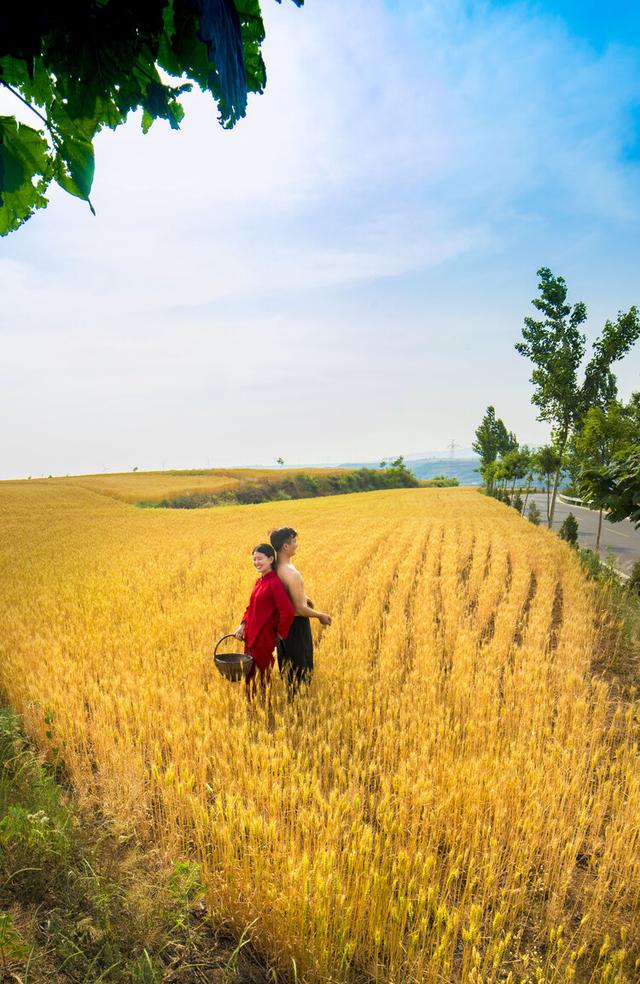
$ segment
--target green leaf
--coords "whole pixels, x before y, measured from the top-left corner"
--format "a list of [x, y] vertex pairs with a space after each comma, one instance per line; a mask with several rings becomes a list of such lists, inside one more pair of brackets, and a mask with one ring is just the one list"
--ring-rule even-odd
[[172, 129], [177, 129], [184, 116], [184, 110], [177, 100], [177, 96], [191, 89], [191, 84], [186, 84], [172, 88], [154, 80], [149, 83], [143, 105], [144, 110], [142, 124], [143, 132], [147, 132], [153, 120], [158, 118], [167, 119]]
[[88, 202], [92, 212], [93, 210], [89, 197], [95, 172], [95, 161], [92, 141], [95, 133], [101, 127], [96, 120], [88, 117], [70, 117], [67, 105], [60, 100], [55, 100], [49, 110], [49, 125], [52, 131], [55, 152], [54, 165], [54, 175], [57, 182], [63, 189], [72, 195]]
[[4, 235], [18, 228], [39, 208], [46, 206], [47, 200], [44, 193], [52, 177], [53, 165], [48, 144], [42, 133], [24, 124], [18, 123], [13, 117], [0, 117], [0, 236]]
[[49, 103], [53, 97], [53, 88], [55, 81], [51, 76], [41, 57], [34, 58], [31, 73], [25, 60], [8, 55], [0, 58], [0, 77], [5, 83], [18, 91], [26, 101], [42, 107]]
[[209, 88], [209, 76], [216, 67], [209, 62], [206, 45], [197, 36], [198, 25], [195, 13], [186, 0], [173, 0], [171, 7], [165, 10], [164, 29], [159, 48], [158, 63], [168, 73], [178, 77], [185, 74], [197, 84], [203, 92]]
[[18, 157], [11, 153], [3, 139], [0, 143], [0, 194], [4, 196], [5, 194], [17, 191], [28, 176], [22, 162]]
[[81, 136], [74, 134], [67, 134], [57, 150], [55, 175], [57, 183], [69, 193], [88, 202], [93, 211], [89, 198], [93, 180], [95, 167], [94, 152], [92, 142]]
[[243, 35], [241, 21], [235, 5], [231, 0], [194, 0], [199, 17], [200, 25], [198, 34], [207, 46], [209, 61], [213, 67], [221, 121], [225, 127], [230, 127], [241, 117], [245, 115], [247, 100], [247, 81], [244, 57]]
[[121, 111], [110, 94], [101, 95], [96, 92], [95, 86], [71, 86], [59, 83], [60, 97], [52, 103], [49, 115], [50, 122], [54, 122], [59, 115], [63, 125], [72, 125], [86, 136], [91, 138], [104, 126], [114, 129], [126, 120], [126, 114]]

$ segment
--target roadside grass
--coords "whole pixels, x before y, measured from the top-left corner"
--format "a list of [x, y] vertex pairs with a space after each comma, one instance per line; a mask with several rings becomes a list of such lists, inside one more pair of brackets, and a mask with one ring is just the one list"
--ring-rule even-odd
[[608, 682], [615, 685], [620, 697], [633, 700], [637, 699], [640, 688], [640, 596], [635, 583], [622, 581], [612, 556], [603, 561], [594, 550], [578, 548], [579, 557], [587, 575], [595, 584], [597, 607], [600, 619], [601, 642], [598, 661], [593, 665], [593, 671], [606, 677]]
[[251, 927], [247, 927], [238, 943], [223, 927], [214, 933], [208, 918], [198, 864], [178, 859], [169, 870], [158, 853], [141, 849], [96, 812], [75, 802], [71, 793], [62, 783], [61, 769], [40, 760], [22, 734], [17, 716], [7, 707], [0, 707], [0, 981], [21, 984], [60, 984], [71, 981], [93, 984], [104, 981], [143, 984], [215, 982], [222, 984], [266, 984], [275, 981], [257, 961], [251, 947]]

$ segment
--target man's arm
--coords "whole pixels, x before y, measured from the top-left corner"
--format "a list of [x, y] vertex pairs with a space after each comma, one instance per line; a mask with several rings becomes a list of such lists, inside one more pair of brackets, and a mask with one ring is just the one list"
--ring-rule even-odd
[[331, 625], [331, 617], [327, 614], [316, 610], [308, 604], [309, 599], [306, 596], [302, 578], [298, 571], [288, 569], [278, 573], [286, 588], [293, 604], [296, 615], [309, 618], [318, 618], [322, 625]]

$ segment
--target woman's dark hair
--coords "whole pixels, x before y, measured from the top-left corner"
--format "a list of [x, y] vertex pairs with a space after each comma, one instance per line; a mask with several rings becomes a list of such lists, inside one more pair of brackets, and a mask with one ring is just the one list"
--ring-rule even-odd
[[290, 540], [297, 537], [297, 533], [293, 528], [287, 527], [283, 527], [271, 531], [270, 536], [271, 546], [278, 552], [282, 549], [283, 545]]
[[255, 552], [259, 552], [273, 560], [272, 568], [273, 572], [277, 570], [277, 559], [276, 554], [272, 546], [266, 543], [261, 543], [254, 547], [252, 551], [252, 556]]

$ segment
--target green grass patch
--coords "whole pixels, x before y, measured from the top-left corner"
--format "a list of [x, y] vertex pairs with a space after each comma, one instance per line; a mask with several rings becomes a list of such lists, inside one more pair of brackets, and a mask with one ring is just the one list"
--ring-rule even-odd
[[250, 947], [250, 932], [239, 943], [221, 928], [214, 932], [207, 915], [199, 865], [187, 859], [177, 860], [169, 869], [163, 859], [116, 832], [105, 818], [76, 804], [72, 792], [60, 782], [61, 769], [41, 761], [22, 734], [17, 716], [5, 707], [0, 707], [0, 981], [14, 981], [20, 984], [55, 984], [72, 981], [93, 984], [104, 981], [133, 984], [220, 982], [227, 984], [260, 984], [269, 980]]
[[587, 548], [576, 548], [586, 575], [595, 583], [597, 612], [600, 624], [601, 640], [598, 662], [594, 669], [607, 677], [621, 691], [621, 695], [634, 700], [640, 687], [640, 597], [637, 574], [628, 581], [621, 579], [612, 554], [603, 561], [596, 552]]
[[[160, 501], [141, 501], [136, 504], [142, 508], [172, 508], [187, 509], [301, 499], [405, 487], [418, 487], [421, 483], [401, 462], [382, 469], [362, 468], [338, 474], [314, 474], [302, 472], [277, 480], [244, 480], [236, 488], [217, 492], [191, 492], [165, 498]], [[445, 480], [442, 484], [457, 484], [457, 481]]]

